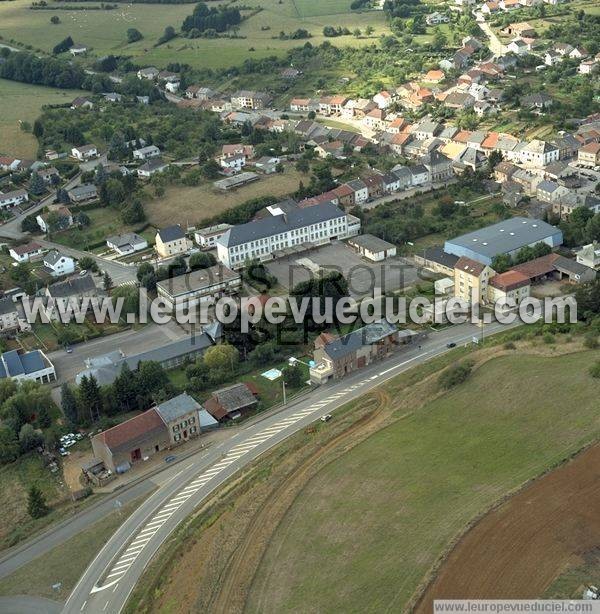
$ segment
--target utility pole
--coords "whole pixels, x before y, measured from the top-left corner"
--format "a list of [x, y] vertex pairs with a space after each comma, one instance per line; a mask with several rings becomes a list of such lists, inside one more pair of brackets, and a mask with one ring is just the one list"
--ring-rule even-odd
[[287, 402], [286, 397], [286, 388], [285, 381], [286, 380], [282, 379], [283, 401], [283, 405], [285, 406]]

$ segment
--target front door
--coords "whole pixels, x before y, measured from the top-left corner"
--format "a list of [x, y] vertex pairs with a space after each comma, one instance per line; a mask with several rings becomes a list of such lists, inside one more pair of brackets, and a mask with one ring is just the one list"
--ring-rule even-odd
[[131, 452], [131, 457], [132, 463], [141, 459], [141, 450], [138, 448]]

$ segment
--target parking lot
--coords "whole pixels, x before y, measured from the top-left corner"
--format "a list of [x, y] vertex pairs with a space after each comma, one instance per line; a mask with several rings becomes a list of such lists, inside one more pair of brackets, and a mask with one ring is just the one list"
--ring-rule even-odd
[[381, 262], [373, 262], [362, 257], [344, 243], [337, 241], [333, 243], [266, 263], [267, 268], [278, 280], [279, 284], [289, 290], [299, 283], [316, 276], [320, 270], [336, 270], [342, 273], [349, 283], [350, 295], [356, 299], [372, 293], [375, 287], [381, 288], [381, 293], [393, 291], [413, 284], [417, 280], [416, 268], [406, 258], [394, 257]]

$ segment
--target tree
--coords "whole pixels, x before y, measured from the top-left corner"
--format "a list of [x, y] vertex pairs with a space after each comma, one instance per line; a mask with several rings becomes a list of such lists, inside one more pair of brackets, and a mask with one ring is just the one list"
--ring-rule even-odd
[[98, 270], [98, 266], [96, 262], [92, 257], [88, 256], [83, 256], [85, 257], [80, 258], [78, 262], [79, 266], [81, 270], [87, 270], [96, 271]]
[[491, 268], [498, 273], [502, 273], [510, 269], [513, 264], [511, 256], [507, 254], [499, 254], [492, 259]]
[[130, 44], [138, 41], [143, 39], [143, 36], [141, 32], [135, 28], [129, 28], [127, 31], [127, 40]]
[[215, 265], [217, 261], [213, 254], [206, 252], [198, 252], [193, 254], [189, 259], [189, 266], [191, 270], [205, 269]]
[[21, 455], [35, 449], [43, 444], [43, 436], [37, 431], [34, 428], [31, 424], [27, 423], [21, 427], [19, 434], [19, 444]]
[[304, 174], [308, 173], [310, 169], [310, 165], [308, 160], [304, 158], [300, 158], [296, 163], [296, 170]]
[[353, 31], [353, 34], [355, 38], [360, 38], [360, 37], [362, 33], [360, 29], [359, 28], [355, 28]]
[[137, 407], [139, 390], [138, 385], [137, 378], [126, 363], [124, 363], [120, 374], [113, 383], [112, 388], [118, 405], [125, 410], [129, 411]]
[[64, 415], [70, 425], [75, 426], [79, 423], [79, 404], [77, 398], [68, 384], [64, 383], [61, 387], [61, 404]]
[[164, 31], [163, 35], [159, 38], [158, 43], [160, 45], [165, 43], [171, 40], [176, 37], [176, 32], [174, 28], [171, 26], [167, 26]]
[[50, 23], [54, 25], [56, 25], [60, 23], [60, 18], [57, 16], [52, 16], [50, 19]]
[[367, 36], [369, 36], [373, 34], [374, 30], [374, 28], [370, 25], [369, 25], [365, 28], [365, 32]]
[[295, 364], [293, 365], [288, 365], [282, 370], [285, 383], [292, 388], [296, 388], [300, 387], [303, 383], [304, 377], [301, 369], [299, 365]]
[[112, 279], [106, 270], [103, 276], [103, 287], [105, 291], [109, 291], [113, 284]]
[[66, 51], [72, 47], [74, 43], [71, 36], [67, 36], [67, 37], [57, 44], [53, 49], [53, 55], [57, 55]]
[[218, 177], [221, 169], [218, 163], [214, 160], [210, 158], [201, 168], [202, 175], [208, 179], [214, 179]]
[[41, 178], [37, 172], [33, 172], [30, 178], [29, 185], [29, 190], [32, 194], [37, 195], [43, 194], [46, 188], [44, 180]]
[[124, 223], [129, 225], [136, 224], [143, 222], [146, 218], [143, 206], [140, 200], [136, 198], [132, 202], [131, 204], [123, 209], [121, 213], [121, 217]]
[[43, 405], [40, 409], [37, 415], [36, 422], [39, 428], [45, 429], [51, 426], [52, 422], [47, 406]]
[[225, 343], [208, 348], [204, 355], [204, 364], [211, 370], [223, 373], [224, 372], [234, 372], [239, 359], [239, 352], [235, 347], [229, 344]]
[[48, 514], [49, 509], [42, 491], [35, 485], [31, 485], [28, 494], [28, 513], [32, 518], [37, 519], [42, 517]]
[[16, 460], [19, 454], [19, 444], [15, 432], [7, 425], [0, 425], [0, 463], [4, 464]]
[[103, 403], [100, 389], [98, 385], [97, 381], [93, 375], [84, 375], [79, 386], [79, 395], [81, 406], [89, 411], [90, 420], [92, 423], [99, 420], [103, 407]]

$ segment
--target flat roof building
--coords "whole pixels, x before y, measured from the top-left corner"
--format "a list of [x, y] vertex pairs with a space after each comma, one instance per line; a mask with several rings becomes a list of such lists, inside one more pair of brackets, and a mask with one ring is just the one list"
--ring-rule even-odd
[[444, 247], [445, 252], [461, 257], [467, 257], [484, 264], [490, 265], [494, 257], [500, 254], [514, 255], [521, 249], [542, 242], [553, 248], [560, 246], [564, 240], [561, 230], [541, 220], [515, 217], [497, 223], [446, 241]]

